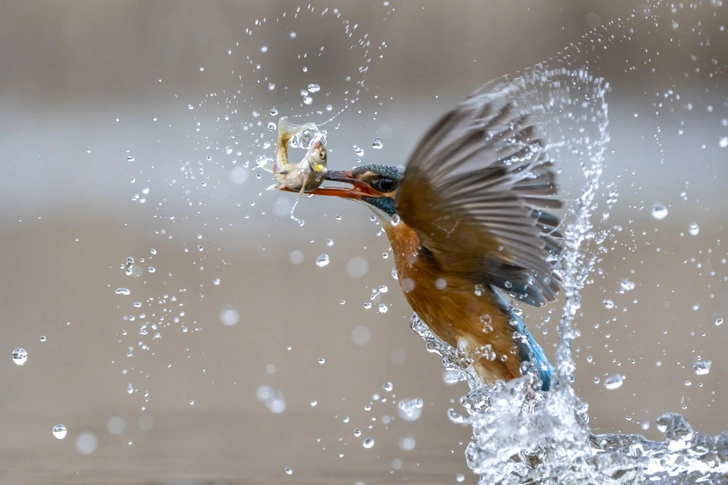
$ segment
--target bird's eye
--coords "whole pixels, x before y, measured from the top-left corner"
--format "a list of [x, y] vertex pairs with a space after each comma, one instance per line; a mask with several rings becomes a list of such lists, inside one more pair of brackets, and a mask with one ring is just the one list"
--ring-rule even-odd
[[387, 193], [393, 191], [396, 187], [396, 182], [392, 179], [388, 177], [381, 177], [375, 181], [372, 185], [376, 190], [382, 193]]

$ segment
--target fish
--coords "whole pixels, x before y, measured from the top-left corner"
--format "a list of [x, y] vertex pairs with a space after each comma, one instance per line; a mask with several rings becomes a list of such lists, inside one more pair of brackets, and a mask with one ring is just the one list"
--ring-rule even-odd
[[320, 187], [324, 180], [327, 172], [327, 150], [321, 136], [314, 138], [302, 160], [296, 164], [289, 161], [288, 150], [291, 139], [306, 130], [316, 130], [316, 126], [312, 123], [301, 125], [295, 125], [287, 121], [285, 116], [278, 121], [278, 137], [275, 161], [267, 159], [257, 165], [270, 173], [272, 172], [278, 183], [268, 188], [272, 190], [287, 190], [297, 192], [301, 195], [305, 192], [310, 192]]
[[319, 133], [311, 142], [302, 160], [297, 163], [290, 163], [288, 155], [288, 148], [292, 139], [306, 130], [310, 130], [315, 133], [319, 132], [314, 123], [308, 123], [301, 125], [295, 125], [289, 122], [286, 117], [281, 117], [278, 123], [278, 136], [275, 160], [265, 159], [258, 163], [258, 167], [272, 173], [278, 183], [270, 186], [267, 190], [282, 190], [298, 192], [298, 196], [291, 210], [290, 217], [302, 225], [303, 221], [297, 219], [294, 215], [294, 210], [304, 193], [318, 189], [324, 181], [327, 170], [327, 152], [323, 138]]

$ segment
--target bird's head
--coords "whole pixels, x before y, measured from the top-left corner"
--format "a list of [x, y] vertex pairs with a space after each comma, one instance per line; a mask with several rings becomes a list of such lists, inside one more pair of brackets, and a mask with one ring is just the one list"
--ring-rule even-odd
[[404, 174], [396, 167], [384, 165], [369, 164], [356, 167], [352, 170], [340, 171], [328, 171], [325, 177], [326, 181], [346, 183], [352, 187], [323, 186], [311, 192], [316, 195], [336, 196], [361, 202], [369, 206], [377, 215], [386, 220], [390, 220], [396, 212], [395, 200], [397, 191]]

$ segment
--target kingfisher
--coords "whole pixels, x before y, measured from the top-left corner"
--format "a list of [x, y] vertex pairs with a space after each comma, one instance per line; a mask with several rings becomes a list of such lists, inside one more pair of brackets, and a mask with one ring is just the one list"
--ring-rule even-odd
[[[488, 385], [520, 377], [530, 367], [545, 392], [550, 388], [553, 369], [545, 353], [520, 318], [520, 311], [507, 303], [503, 295], [537, 307], [554, 300], [561, 286], [558, 264], [563, 248], [563, 238], [559, 231], [562, 218], [550, 211], [560, 209], [564, 203], [557, 196], [556, 170], [537, 129], [532, 109], [502, 95], [476, 92], [440, 118], [421, 139], [403, 168], [375, 164], [359, 165], [350, 170], [326, 172], [324, 184], [312, 191], [315, 195], [340, 197], [363, 203], [377, 215], [390, 243], [399, 283], [406, 299], [419, 318], [441, 339], [465, 355], [479, 377]], [[325, 182], [343, 183], [347, 185], [330, 185]]]

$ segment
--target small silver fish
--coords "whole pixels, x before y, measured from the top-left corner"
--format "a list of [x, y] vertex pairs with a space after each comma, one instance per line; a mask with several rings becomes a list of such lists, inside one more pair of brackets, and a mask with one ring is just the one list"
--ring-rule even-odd
[[321, 139], [314, 140], [310, 145], [306, 154], [299, 163], [289, 163], [288, 152], [289, 144], [292, 138], [306, 129], [315, 129], [315, 125], [311, 124], [300, 125], [294, 125], [288, 122], [286, 118], [280, 118], [278, 125], [278, 138], [275, 162], [269, 159], [260, 167], [274, 174], [279, 184], [271, 186], [270, 189], [285, 190], [303, 193], [317, 189], [323, 183], [327, 170], [327, 151]]
[[327, 170], [327, 151], [321, 138], [316, 138], [310, 145], [303, 159], [297, 163], [290, 163], [288, 157], [288, 150], [291, 139], [306, 129], [315, 130], [315, 125], [311, 123], [303, 125], [294, 125], [288, 122], [286, 117], [279, 119], [278, 128], [278, 140], [275, 160], [266, 159], [257, 165], [261, 168], [272, 173], [279, 183], [271, 186], [267, 190], [280, 190], [298, 192], [298, 196], [291, 211], [291, 218], [303, 225], [303, 221], [298, 220], [293, 214], [298, 202], [304, 193], [318, 189], [324, 181]]

